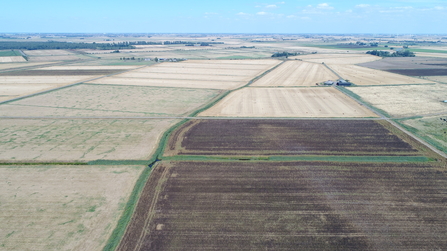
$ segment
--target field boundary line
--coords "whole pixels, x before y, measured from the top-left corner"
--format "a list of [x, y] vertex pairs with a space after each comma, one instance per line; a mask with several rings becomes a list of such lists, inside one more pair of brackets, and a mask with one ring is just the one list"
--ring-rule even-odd
[[326, 64], [324, 63], [322, 63], [325, 67], [335, 74], [339, 79], [345, 79], [342, 77], [335, 71]]
[[31, 94], [15, 98], [8, 100], [2, 101], [1, 100], [0, 105], [3, 104], [27, 98], [44, 94], [62, 89], [67, 88], [78, 85], [82, 84], [85, 82], [93, 81], [99, 79], [112, 76], [141, 68], [146, 67], [146, 66], [147, 65], [131, 69], [126, 69], [126, 70], [115, 73], [94, 78], [74, 83], [68, 85], [62, 86], [47, 90]]

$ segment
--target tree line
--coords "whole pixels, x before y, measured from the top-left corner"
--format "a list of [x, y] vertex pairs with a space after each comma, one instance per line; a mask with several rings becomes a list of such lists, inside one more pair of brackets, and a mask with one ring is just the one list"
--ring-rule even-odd
[[383, 57], [415, 57], [415, 54], [412, 52], [408, 50], [404, 50], [398, 51], [391, 53], [388, 51], [382, 51], [375, 50], [371, 51], [367, 51], [366, 54], [368, 54]]

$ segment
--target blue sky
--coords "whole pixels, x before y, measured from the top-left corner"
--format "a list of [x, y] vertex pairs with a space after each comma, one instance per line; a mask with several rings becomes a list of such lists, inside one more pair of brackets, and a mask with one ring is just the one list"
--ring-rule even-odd
[[169, 1], [131, 0], [127, 1], [85, 0], [6, 0], [2, 5], [2, 15], [0, 15], [0, 32], [91, 32], [120, 33], [124, 32], [155, 33], [380, 33], [403, 34], [447, 34], [447, 0], [395, 0], [381, 1], [359, 0], [345, 1], [335, 0], [307, 1], [303, 0], [285, 1], [262, 1], [240, 0], [213, 1], [195, 0], [183, 1], [173, 0]]

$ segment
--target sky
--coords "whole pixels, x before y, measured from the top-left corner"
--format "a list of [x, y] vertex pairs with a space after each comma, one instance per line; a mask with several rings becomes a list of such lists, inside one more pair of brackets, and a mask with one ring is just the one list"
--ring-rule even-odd
[[2, 4], [2, 13], [0, 17], [0, 33], [14, 33], [18, 32], [31, 33], [188, 33], [289, 33], [293, 34], [310, 33], [339, 33], [398, 34], [447, 34], [447, 0], [353, 0], [349, 1], [339, 0], [295, 0], [273, 1], [231, 0], [220, 1], [200, 0], [166, 0], [162, 1], [142, 0], [131, 0], [125, 1], [107, 0], [5, 0]]

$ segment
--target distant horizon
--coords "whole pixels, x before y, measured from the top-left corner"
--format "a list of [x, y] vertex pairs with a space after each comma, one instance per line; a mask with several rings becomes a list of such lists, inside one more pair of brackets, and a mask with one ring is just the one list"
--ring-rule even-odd
[[268, 32], [264, 33], [232, 32], [225, 33], [203, 32], [177, 32], [179, 33], [171, 32], [4, 32], [0, 31], [0, 34], [21, 35], [19, 34], [28, 35], [32, 34], [55, 35], [59, 35], [70, 34], [81, 35], [85, 34], [94, 35], [104, 35], [111, 34], [124, 35], [128, 34], [149, 35], [174, 35], [178, 34], [193, 35], [197, 34], [206, 35], [261, 35], [341, 35], [369, 35], [373, 36], [384, 35], [405, 36], [416, 35], [447, 35], [447, 33], [369, 33], [365, 32], [351, 33], [270, 33]]

